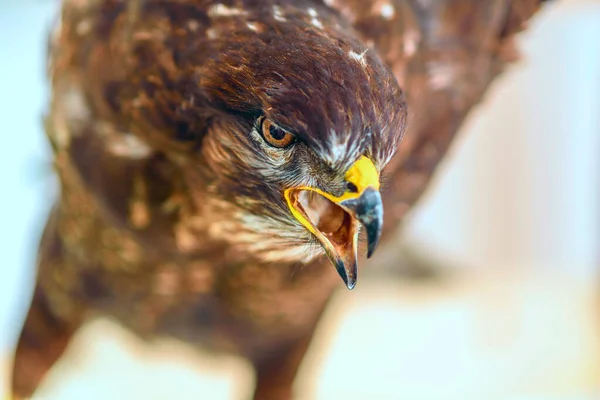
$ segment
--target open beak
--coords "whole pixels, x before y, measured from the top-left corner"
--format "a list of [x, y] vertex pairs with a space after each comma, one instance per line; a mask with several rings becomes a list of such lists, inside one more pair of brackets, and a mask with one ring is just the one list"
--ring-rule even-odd
[[357, 257], [359, 225], [363, 226], [367, 233], [368, 249], [367, 257], [371, 256], [378, 245], [382, 230], [383, 220], [383, 208], [379, 188], [379, 174], [371, 160], [363, 156], [352, 165], [345, 175], [347, 189], [342, 195], [336, 196], [313, 187], [298, 187], [285, 190], [284, 195], [290, 210], [296, 219], [314, 235], [319, 241], [348, 288], [353, 290], [357, 280]]

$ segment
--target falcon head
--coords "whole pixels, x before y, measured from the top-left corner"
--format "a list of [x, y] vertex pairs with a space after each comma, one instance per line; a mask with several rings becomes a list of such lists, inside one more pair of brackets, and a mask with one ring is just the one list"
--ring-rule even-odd
[[265, 262], [306, 261], [315, 255], [314, 244], [327, 255], [348, 287], [352, 289], [356, 284], [359, 232], [362, 228], [366, 234], [369, 256], [375, 251], [381, 235], [384, 213], [380, 191], [380, 173], [396, 151], [404, 131], [406, 110], [403, 94], [393, 75], [372, 50], [367, 49], [335, 12], [322, 5], [317, 9], [289, 5], [284, 8], [264, 2], [255, 9], [213, 8], [209, 10], [210, 23], [171, 44], [177, 71], [171, 82], [162, 83], [166, 89], [175, 88], [173, 96], [161, 96], [166, 104], [160, 116], [164, 132], [195, 144], [185, 164], [191, 190], [198, 190], [196, 202], [215, 223], [209, 234]]

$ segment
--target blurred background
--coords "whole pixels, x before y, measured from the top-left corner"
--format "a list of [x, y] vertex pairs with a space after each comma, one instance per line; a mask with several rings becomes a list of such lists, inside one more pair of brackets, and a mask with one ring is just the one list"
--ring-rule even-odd
[[[544, 8], [520, 37], [524, 58], [496, 80], [483, 102], [469, 117], [425, 198], [413, 212], [396, 244], [383, 250], [362, 272], [360, 285], [352, 292], [340, 291], [325, 317], [297, 383], [299, 399], [462, 399], [543, 400], [600, 399], [600, 1], [558, 0]], [[6, 390], [9, 362], [31, 293], [36, 246], [45, 218], [56, 192], [41, 121], [49, 92], [45, 78], [45, 46], [47, 33], [59, 5], [51, 0], [0, 0], [0, 183], [0, 251], [0, 395]], [[150, 348], [109, 321], [95, 321], [87, 326], [41, 388], [37, 399], [240, 399], [254, 385], [249, 366], [237, 358], [218, 358], [193, 352], [179, 344], [164, 340]], [[403, 247], [402, 257], [391, 251]]]

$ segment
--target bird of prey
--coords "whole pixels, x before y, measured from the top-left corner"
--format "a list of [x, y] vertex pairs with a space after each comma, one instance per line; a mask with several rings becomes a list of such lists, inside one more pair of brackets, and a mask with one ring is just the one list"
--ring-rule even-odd
[[83, 321], [95, 315], [109, 315], [144, 338], [168, 335], [217, 352], [235, 353], [250, 360], [256, 371], [255, 400], [292, 399], [292, 383], [316, 325], [333, 291], [344, 283], [350, 290], [356, 285], [359, 254], [370, 253], [401, 223], [404, 214], [418, 199], [468, 111], [479, 101], [491, 81], [517, 53], [512, 39], [539, 7], [540, 0], [64, 0], [60, 18], [50, 37], [48, 69], [53, 92], [45, 125], [60, 183], [60, 195], [48, 219], [39, 250], [36, 287], [15, 354], [12, 385], [14, 398], [28, 398], [62, 353]]

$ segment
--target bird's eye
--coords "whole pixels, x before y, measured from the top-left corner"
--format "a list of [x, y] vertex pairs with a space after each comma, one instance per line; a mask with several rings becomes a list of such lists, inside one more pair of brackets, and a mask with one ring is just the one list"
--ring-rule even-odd
[[262, 117], [260, 123], [260, 128], [261, 134], [265, 141], [271, 146], [278, 148], [284, 148], [288, 147], [294, 143], [296, 139], [294, 135], [288, 132], [272, 123], [269, 119]]

